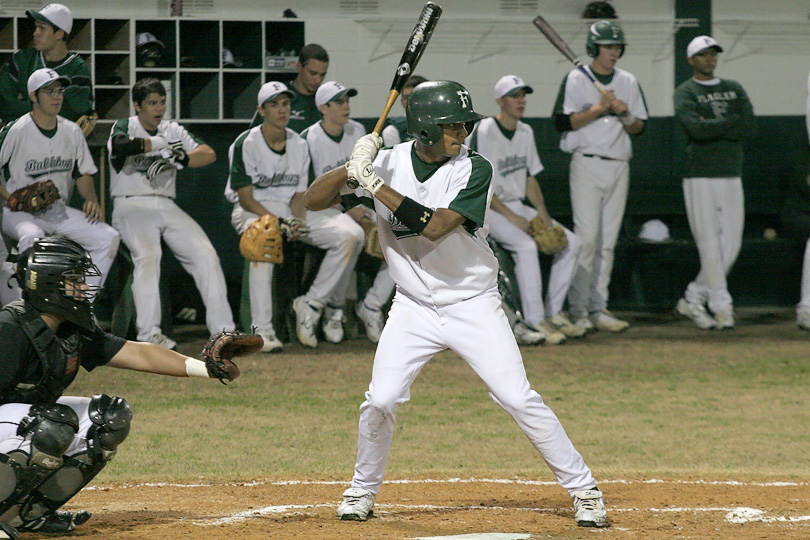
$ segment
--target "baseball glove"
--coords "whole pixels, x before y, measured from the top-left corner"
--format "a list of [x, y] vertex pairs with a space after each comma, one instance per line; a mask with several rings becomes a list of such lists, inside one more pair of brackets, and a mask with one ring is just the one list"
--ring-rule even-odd
[[277, 217], [271, 214], [266, 214], [249, 225], [240, 237], [240, 251], [245, 258], [251, 261], [265, 262], [280, 265], [283, 261], [283, 251], [282, 234]]
[[87, 137], [92, 132], [96, 125], [98, 119], [98, 115], [94, 112], [93, 113], [79, 117], [76, 121], [76, 124], [80, 127], [82, 131], [84, 136]]
[[10, 196], [7, 202], [7, 206], [13, 211], [22, 211], [32, 213], [38, 212], [44, 210], [60, 198], [59, 192], [52, 180], [45, 180], [25, 186], [14, 191]]
[[359, 222], [365, 233], [365, 252], [369, 255], [376, 258], [384, 259], [383, 252], [379, 240], [378, 229], [376, 223], [372, 219], [365, 215]]
[[542, 220], [536, 217], [530, 221], [530, 226], [529, 233], [538, 245], [538, 249], [544, 254], [549, 255], [553, 255], [559, 253], [567, 247], [567, 238], [562, 227], [558, 225], [546, 228]]
[[231, 332], [222, 332], [211, 336], [203, 348], [202, 354], [209, 376], [220, 380], [224, 385], [226, 381], [232, 381], [238, 377], [240, 373], [239, 369], [232, 360], [235, 357], [251, 355], [259, 351], [263, 345], [263, 338], [256, 334], [249, 334], [237, 331]]

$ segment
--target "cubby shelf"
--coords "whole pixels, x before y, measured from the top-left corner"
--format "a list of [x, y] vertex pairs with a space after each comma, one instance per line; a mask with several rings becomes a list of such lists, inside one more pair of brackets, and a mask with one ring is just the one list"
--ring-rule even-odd
[[[131, 87], [138, 79], [149, 76], [159, 78], [167, 86], [169, 109], [168, 117], [187, 122], [242, 122], [251, 120], [255, 110], [255, 98], [261, 84], [270, 80], [291, 81], [296, 73], [295, 62], [304, 42], [304, 22], [300, 20], [240, 20], [164, 18], [150, 19], [74, 19], [74, 28], [68, 44], [70, 51], [80, 53], [90, 68], [100, 122], [109, 122], [135, 114], [130, 92]], [[5, 64], [18, 49], [32, 46], [33, 22], [25, 16], [0, 16], [0, 65]], [[147, 66], [137, 52], [138, 36], [148, 32], [163, 45], [161, 56]]]

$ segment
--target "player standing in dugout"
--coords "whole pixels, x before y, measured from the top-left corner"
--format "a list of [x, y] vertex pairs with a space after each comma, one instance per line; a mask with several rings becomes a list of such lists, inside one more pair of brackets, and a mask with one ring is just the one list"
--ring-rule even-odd
[[615, 66], [626, 50], [625, 36], [620, 26], [610, 19], [591, 24], [586, 41], [587, 54], [593, 58], [591, 65], [584, 68], [607, 89], [602, 94], [580, 69], [573, 69], [563, 81], [554, 107], [553, 116], [557, 130], [562, 133], [560, 149], [572, 154], [570, 169], [570, 190], [575, 234], [582, 240], [577, 267], [569, 292], [569, 316], [574, 323], [587, 330], [618, 332], [628, 329], [629, 323], [616, 317], [607, 310], [609, 285], [614, 261], [614, 250], [622, 224], [629, 186], [629, 162], [632, 156], [631, 135], [639, 135], [644, 129], [648, 114], [642, 91], [634, 75]]
[[686, 148], [687, 172], [682, 182], [687, 216], [700, 258], [700, 272], [687, 287], [677, 306], [677, 311], [690, 319], [701, 329], [732, 329], [735, 324], [732, 298], [727, 287], [727, 277], [741, 249], [744, 224], [744, 199], [742, 181], [743, 148], [742, 140], [755, 134], [755, 119], [752, 105], [745, 91], [738, 82], [714, 76], [718, 55], [723, 50], [711, 36], [697, 36], [687, 46], [687, 60], [693, 69], [693, 76], [676, 88], [673, 98], [676, 119], [689, 137]]
[[40, 68], [51, 68], [68, 81], [65, 90], [63, 104], [60, 115], [79, 124], [85, 137], [93, 130], [96, 120], [90, 70], [86, 63], [78, 53], [70, 53], [67, 47], [67, 41], [73, 26], [73, 16], [65, 5], [53, 3], [46, 6], [38, 12], [31, 10], [26, 11], [26, 15], [35, 21], [35, 30], [33, 36], [33, 48], [27, 48], [16, 52], [0, 72], [0, 117], [5, 122], [9, 122], [31, 111], [31, 103], [28, 97], [27, 82], [31, 74]]

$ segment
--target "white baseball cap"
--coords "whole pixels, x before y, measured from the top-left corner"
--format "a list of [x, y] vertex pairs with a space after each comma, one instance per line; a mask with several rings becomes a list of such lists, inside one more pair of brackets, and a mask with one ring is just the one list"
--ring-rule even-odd
[[356, 96], [358, 92], [353, 88], [347, 88], [338, 82], [330, 81], [322, 84], [318, 89], [315, 96], [315, 102], [318, 107], [334, 100], [340, 99], [345, 95], [352, 97]]
[[26, 15], [32, 19], [50, 24], [55, 27], [62, 30], [67, 34], [70, 34], [73, 24], [73, 17], [70, 10], [66, 6], [61, 4], [54, 3], [46, 6], [38, 12], [31, 10], [26, 10]]
[[290, 98], [294, 98], [294, 93], [288, 89], [288, 87], [282, 83], [277, 81], [273, 81], [263, 84], [258, 93], [258, 104], [259, 106], [281, 94], [287, 94]]
[[639, 239], [643, 241], [655, 243], [669, 241], [670, 237], [669, 229], [665, 223], [658, 219], [654, 219], [646, 222], [642, 225], [639, 235]]
[[143, 32], [136, 35], [136, 48], [152, 43], [160, 47], [161, 49], [165, 48], [164, 44], [155, 36], [151, 33], [147, 32]]
[[723, 52], [723, 48], [719, 45], [715, 39], [710, 36], [703, 35], [695, 38], [688, 45], [686, 53], [688, 58], [700, 53], [705, 50], [712, 47], [716, 48], [718, 52]]
[[532, 87], [528, 86], [520, 77], [513, 75], [505, 75], [499, 79], [495, 86], [495, 98], [501, 98], [505, 96], [523, 89], [528, 94], [534, 93]]
[[70, 79], [64, 76], [59, 75], [56, 71], [48, 68], [41, 68], [32, 73], [27, 82], [27, 88], [29, 94], [34, 92], [57, 81], [62, 83], [63, 87], [67, 87], [70, 83]]

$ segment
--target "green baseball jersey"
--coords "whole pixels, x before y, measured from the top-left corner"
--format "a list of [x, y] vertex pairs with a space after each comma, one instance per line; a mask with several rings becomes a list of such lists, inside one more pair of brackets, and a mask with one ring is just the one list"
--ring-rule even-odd
[[689, 139], [686, 147], [687, 163], [686, 178], [740, 177], [742, 173], [743, 153], [742, 140], [753, 135], [755, 131], [755, 124], [753, 107], [746, 93], [740, 84], [735, 81], [716, 78], [708, 81], [687, 80], [676, 88], [674, 95], [675, 116]]
[[31, 111], [31, 103], [28, 96], [27, 83], [31, 74], [38, 69], [49, 68], [71, 80], [65, 91], [63, 104], [59, 115], [73, 121], [84, 115], [91, 114], [94, 110], [94, 103], [89, 66], [77, 53], [70, 53], [63, 59], [56, 62], [47, 62], [41, 52], [34, 49], [23, 49], [14, 54], [10, 61], [0, 70], [0, 117], [5, 122], [11, 121]]

